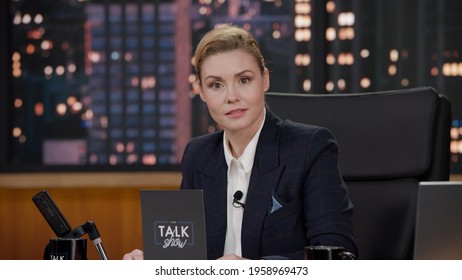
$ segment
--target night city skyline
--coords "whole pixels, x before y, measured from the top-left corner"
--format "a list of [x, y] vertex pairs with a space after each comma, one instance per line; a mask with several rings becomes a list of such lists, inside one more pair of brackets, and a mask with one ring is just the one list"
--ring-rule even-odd
[[417, 0], [409, 1], [335, 1], [227, 0], [161, 1], [87, 1], [80, 0], [43, 1], [11, 0], [9, 5], [11, 18], [9, 47], [11, 91], [9, 95], [7, 166], [63, 165], [76, 166], [150, 166], [175, 170], [180, 162], [184, 146], [190, 138], [219, 129], [214, 123], [199, 98], [192, 65], [194, 47], [205, 32], [222, 23], [234, 23], [250, 31], [258, 41], [271, 73], [271, 91], [303, 93], [351, 93], [381, 91], [422, 86], [430, 86], [449, 97], [453, 105], [453, 127], [451, 131], [452, 172], [462, 173], [462, 97], [457, 93], [462, 81], [462, 39], [458, 35], [462, 30], [462, 3], [456, 0], [434, 1]]

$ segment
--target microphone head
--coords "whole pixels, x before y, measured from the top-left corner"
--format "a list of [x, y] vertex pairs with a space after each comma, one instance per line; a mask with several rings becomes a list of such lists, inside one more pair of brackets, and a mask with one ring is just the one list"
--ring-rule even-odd
[[240, 200], [243, 196], [243, 195], [242, 191], [239, 190], [235, 192], [233, 196], [235, 198], [233, 199]]

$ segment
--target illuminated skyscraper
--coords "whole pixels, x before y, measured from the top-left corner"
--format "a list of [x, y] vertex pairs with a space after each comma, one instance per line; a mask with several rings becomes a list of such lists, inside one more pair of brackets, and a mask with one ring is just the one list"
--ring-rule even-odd
[[[11, 53], [11, 71], [12, 101], [10, 136], [11, 150], [10, 159], [13, 164], [20, 164], [24, 166], [45, 163], [49, 160], [77, 164], [85, 162], [85, 155], [77, 148], [72, 155], [67, 156], [58, 153], [54, 159], [50, 159], [47, 154], [48, 144], [52, 142], [56, 143], [66, 141], [74, 147], [82, 147], [86, 133], [84, 125], [81, 121], [80, 117], [84, 109], [81, 102], [81, 87], [85, 81], [85, 76], [83, 70], [83, 61], [84, 53], [82, 48], [83, 36], [83, 8], [78, 5], [72, 5], [64, 1], [55, 2], [43, 1], [30, 3], [26, 1], [13, 1]], [[60, 149], [53, 149], [50, 153], [55, 152]]]
[[88, 151], [90, 164], [138, 164], [149, 165], [178, 163], [175, 154], [176, 125], [175, 116], [176, 112], [175, 73], [175, 48], [174, 44], [175, 22], [174, 2], [158, 3], [132, 1], [124, 3], [93, 3], [86, 5], [85, 12], [88, 18], [85, 38], [87, 59], [86, 70], [89, 81], [89, 88], [86, 101], [88, 106], [92, 108], [87, 120], [89, 124]]
[[[85, 1], [63, 0], [53, 2], [36, 0], [10, 0], [12, 13], [11, 67], [12, 89], [9, 133], [11, 146], [10, 164], [63, 164], [105, 166], [110, 165], [169, 166], [178, 164], [185, 142], [191, 137], [217, 130], [202, 101], [196, 97], [198, 90], [192, 70], [192, 52], [204, 33], [220, 23], [235, 23], [250, 31], [257, 38], [271, 73], [271, 91], [303, 93], [338, 93], [369, 92], [423, 86], [431, 86], [452, 99], [454, 120], [452, 132], [453, 172], [462, 173], [462, 95], [458, 94], [462, 81], [462, 39], [459, 35], [462, 28], [462, 2], [458, 0], [373, 0], [294, 0], [245, 0]], [[61, 151], [74, 151], [64, 155]]]
[[179, 163], [176, 140], [182, 137], [176, 134], [177, 110], [175, 86], [175, 1], [127, 1], [122, 2], [102, 1], [59, 1], [52, 4], [48, 1], [24, 1], [12, 1], [13, 19], [12, 57], [13, 99], [14, 105], [11, 131], [13, 147], [12, 162], [20, 164], [75, 165], [174, 165]]

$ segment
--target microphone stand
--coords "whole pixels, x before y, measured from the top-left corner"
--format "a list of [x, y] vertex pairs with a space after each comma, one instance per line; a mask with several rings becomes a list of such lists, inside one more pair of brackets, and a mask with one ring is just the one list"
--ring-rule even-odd
[[34, 195], [32, 199], [35, 204], [58, 238], [66, 237], [69, 238], [79, 238], [87, 233], [95, 246], [101, 259], [104, 260], [108, 260], [106, 253], [103, 247], [100, 235], [94, 222], [88, 221], [71, 231], [71, 227], [51, 197], [46, 190], [41, 190], [38, 194]]
[[96, 224], [92, 221], [87, 221], [87, 222], [81, 225], [66, 235], [66, 237], [70, 237], [79, 238], [84, 235], [87, 234], [89, 235], [90, 239], [95, 246], [98, 253], [102, 261], [103, 260], [108, 260], [107, 254], [106, 253], [102, 244], [102, 241], [98, 230], [97, 229]]

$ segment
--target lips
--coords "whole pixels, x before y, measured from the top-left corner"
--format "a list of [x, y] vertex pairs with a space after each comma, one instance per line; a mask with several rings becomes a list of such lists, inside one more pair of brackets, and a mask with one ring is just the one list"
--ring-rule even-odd
[[246, 109], [234, 109], [236, 110], [232, 110], [226, 113], [226, 115], [231, 117], [236, 118], [242, 116], [246, 111]]

